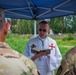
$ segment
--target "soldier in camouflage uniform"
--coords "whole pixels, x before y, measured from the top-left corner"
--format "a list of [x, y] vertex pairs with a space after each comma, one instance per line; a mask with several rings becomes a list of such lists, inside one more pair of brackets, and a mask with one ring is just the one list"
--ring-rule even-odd
[[60, 66], [58, 70], [56, 75], [76, 75], [76, 47], [73, 48], [67, 52], [63, 60], [62, 61]]
[[31, 60], [27, 58], [21, 54], [11, 49], [9, 45], [4, 42], [5, 38], [6, 34], [7, 36], [8, 30], [8, 24], [5, 24], [4, 14], [3, 9], [0, 8], [0, 75], [38, 75], [38, 73], [35, 65], [32, 60]]

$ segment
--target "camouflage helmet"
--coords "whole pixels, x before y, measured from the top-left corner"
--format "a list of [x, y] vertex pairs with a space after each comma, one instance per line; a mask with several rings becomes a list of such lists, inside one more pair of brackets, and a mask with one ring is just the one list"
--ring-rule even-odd
[[64, 58], [61, 63], [60, 67], [59, 67], [57, 72], [56, 75], [76, 75], [76, 47], [73, 48], [67, 52]]

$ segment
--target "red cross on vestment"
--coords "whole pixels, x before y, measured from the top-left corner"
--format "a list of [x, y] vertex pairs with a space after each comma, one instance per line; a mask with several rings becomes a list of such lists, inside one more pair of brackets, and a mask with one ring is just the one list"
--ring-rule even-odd
[[52, 44], [48, 46], [52, 48], [49, 48], [52, 50], [54, 50], [52, 49], [56, 47]]

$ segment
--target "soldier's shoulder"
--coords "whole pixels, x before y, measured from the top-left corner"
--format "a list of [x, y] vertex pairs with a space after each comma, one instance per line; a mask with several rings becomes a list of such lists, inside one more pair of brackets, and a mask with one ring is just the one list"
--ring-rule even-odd
[[16, 51], [13, 52], [18, 55], [16, 56], [19, 57], [19, 58], [27, 67], [31, 72], [32, 73], [35, 75], [38, 75], [37, 69], [35, 63], [33, 61], [22, 54]]
[[76, 75], [76, 63], [75, 65], [76, 59], [76, 46], [72, 48], [67, 52], [62, 61], [60, 67], [59, 67], [56, 75], [64, 75], [62, 74], [67, 75], [74, 75], [72, 74]]
[[32, 60], [23, 55], [22, 55], [20, 59], [27, 65], [31, 68], [36, 68], [36, 66]]

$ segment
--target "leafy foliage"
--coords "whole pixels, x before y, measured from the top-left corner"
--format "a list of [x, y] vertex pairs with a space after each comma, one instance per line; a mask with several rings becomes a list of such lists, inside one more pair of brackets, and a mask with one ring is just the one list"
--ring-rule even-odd
[[[76, 31], [76, 16], [74, 15], [69, 15], [71, 16], [62, 17], [52, 18], [48, 21], [50, 25], [50, 27], [53, 31], [55, 34], [62, 33], [75, 33]], [[24, 34], [33, 34], [34, 32], [34, 21], [32, 20], [18, 19], [12, 19], [12, 22], [11, 29], [13, 33]], [[35, 25], [37, 26], [36, 29], [37, 31], [36, 32], [38, 33], [38, 25], [41, 20], [36, 20], [37, 24]]]
[[61, 21], [61, 17], [59, 18], [54, 18], [50, 19], [50, 23], [49, 21], [50, 25], [50, 27], [56, 35], [57, 33], [61, 32], [62, 26]]

